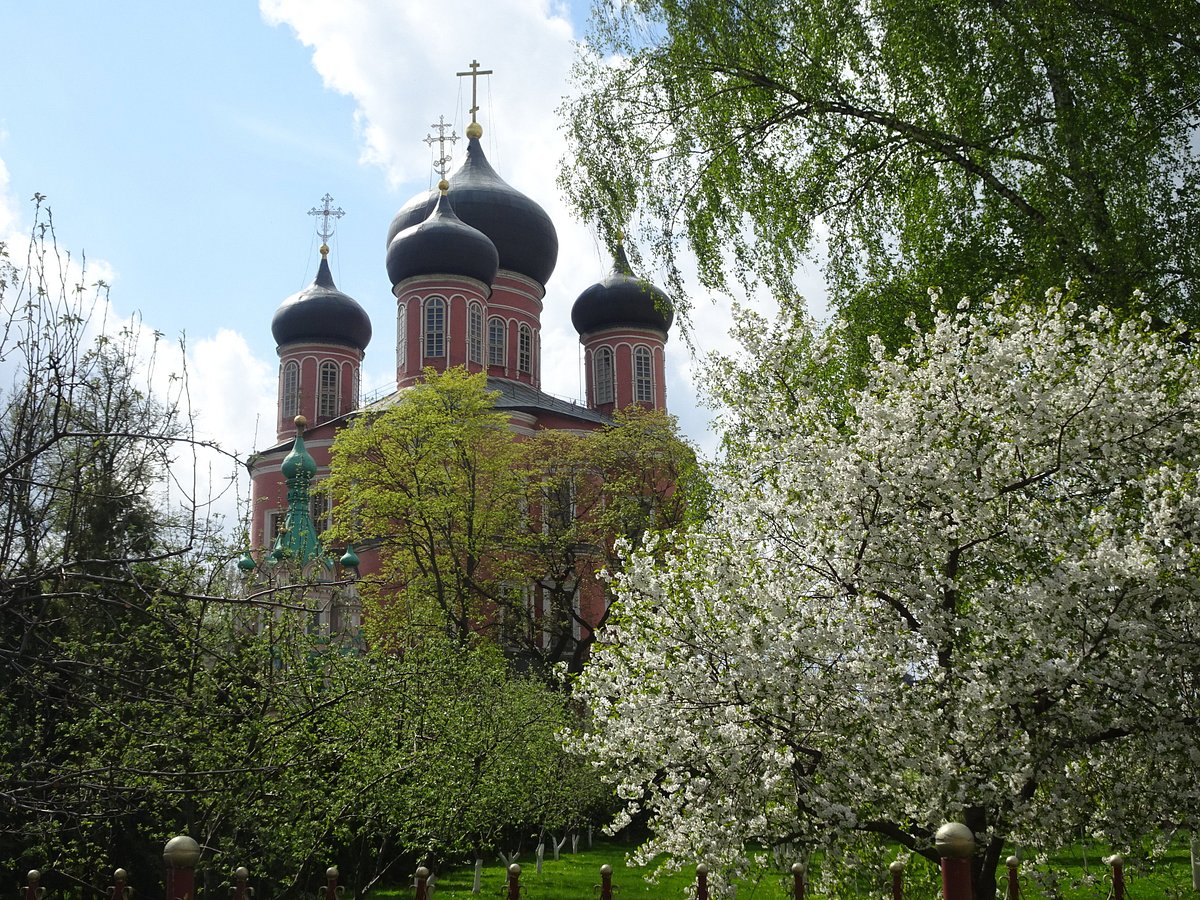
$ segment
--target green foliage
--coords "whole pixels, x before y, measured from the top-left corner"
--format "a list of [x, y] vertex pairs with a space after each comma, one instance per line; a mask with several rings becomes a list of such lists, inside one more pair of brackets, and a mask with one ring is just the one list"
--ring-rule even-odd
[[441, 630], [465, 642], [471, 634], [485, 634], [541, 663], [564, 659], [578, 671], [590, 645], [592, 622], [573, 604], [582, 583], [620, 567], [619, 542], [639, 543], [649, 529], [669, 529], [702, 514], [704, 483], [692, 449], [678, 436], [672, 417], [635, 408], [618, 414], [613, 424], [585, 433], [551, 430], [519, 437], [495, 408], [484, 377], [453, 369], [441, 374], [430, 371], [422, 383], [404, 392], [393, 408], [360, 416], [336, 438], [328, 486], [335, 500], [334, 542], [368, 534], [379, 544], [381, 571], [361, 584], [371, 642], [378, 647], [406, 641], [415, 631]]
[[676, 309], [687, 308], [676, 257], [683, 245], [696, 253], [702, 285], [713, 290], [762, 282], [789, 303], [798, 264], [827, 236], [827, 281], [856, 369], [865, 361], [865, 336], [878, 333], [891, 347], [906, 341], [905, 316], [929, 317], [925, 289], [936, 284], [950, 303], [1024, 276], [1037, 285], [1082, 280], [1093, 302], [1124, 310], [1139, 287], [1142, 305], [1161, 317], [1200, 321], [1196, 282], [1200, 269], [1200, 160], [1194, 138], [1200, 118], [1200, 10], [1194, 1], [1144, 4], [1127, 0], [933, 4], [916, 0], [628, 0], [594, 6], [592, 34], [577, 66], [578, 95], [566, 105], [572, 149], [561, 183], [582, 215], [609, 233], [628, 226], [669, 268]]
[[555, 640], [545, 654], [552, 659], [561, 658], [573, 625], [587, 636], [572, 644], [567, 668], [578, 672], [592, 644], [592, 632], [607, 621], [608, 601], [599, 620], [589, 621], [570, 603], [581, 580], [591, 581], [622, 569], [622, 548], [641, 545], [649, 532], [666, 532], [704, 518], [707, 484], [692, 447], [679, 436], [675, 419], [665, 413], [634, 407], [616, 412], [612, 423], [587, 433], [543, 430], [521, 444], [523, 465], [532, 493], [529, 503], [540, 507], [542, 527], [528, 530], [520, 544], [529, 570], [543, 572], [539, 583], [544, 596], [552, 597], [550, 609], [557, 621], [532, 623], [543, 628], [548, 624]]
[[331, 536], [334, 541], [369, 535], [379, 542], [382, 566], [378, 576], [362, 585], [370, 638], [373, 644], [384, 647], [398, 631], [410, 626], [444, 628], [463, 640], [490, 618], [490, 611], [509, 605], [513, 586], [522, 574], [508, 553], [525, 496], [525, 483], [517, 465], [519, 452], [507, 429], [507, 418], [494, 410], [484, 378], [453, 369], [443, 375], [430, 372], [424, 382], [405, 392], [395, 407], [379, 413], [363, 413], [335, 441], [328, 487], [335, 500], [335, 521]]
[[383, 877], [397, 877], [397, 868], [505, 847], [540, 827], [562, 828], [594, 815], [606, 796], [586, 765], [563, 754], [556, 737], [570, 717], [565, 698], [531, 677], [514, 674], [496, 648], [460, 644], [433, 632], [403, 648], [361, 655], [315, 654], [293, 668], [259, 735], [257, 754], [263, 771], [240, 786], [237, 827], [226, 827], [212, 844], [224, 852], [240, 854], [268, 871], [290, 875], [282, 887], [294, 890], [332, 861], [338, 863], [344, 882], [361, 894]]

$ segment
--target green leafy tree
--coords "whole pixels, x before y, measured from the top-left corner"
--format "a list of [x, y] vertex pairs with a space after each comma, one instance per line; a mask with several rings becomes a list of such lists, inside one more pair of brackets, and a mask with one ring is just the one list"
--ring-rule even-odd
[[38, 200], [34, 229], [24, 261], [0, 255], [0, 357], [8, 383], [0, 392], [0, 756], [0, 859], [6, 864], [43, 869], [51, 886], [99, 877], [98, 860], [116, 860], [138, 874], [145, 889], [161, 871], [162, 841], [183, 830], [214, 846], [233, 831], [260, 833], [269, 826], [237, 824], [239, 796], [253, 797], [276, 762], [257, 753], [264, 735], [306, 696], [283, 692], [269, 647], [236, 625], [241, 589], [226, 575], [230, 552], [196, 506], [174, 501], [186, 470], [168, 472], [173, 460], [197, 446], [187, 415], [185, 381], [174, 381], [176, 395], [154, 394], [154, 348], [142, 339], [140, 323], [106, 332], [106, 286], [86, 287], [86, 271], [57, 250], [50, 213]]
[[328, 484], [335, 500], [334, 541], [366, 533], [379, 543], [381, 571], [362, 585], [371, 641], [382, 646], [412, 627], [437, 627], [465, 642], [474, 633], [486, 634], [537, 661], [565, 660], [577, 671], [590, 646], [594, 624], [574, 603], [582, 582], [619, 566], [618, 541], [637, 543], [649, 527], [669, 528], [684, 522], [701, 481], [693, 450], [679, 438], [670, 416], [638, 410], [620, 413], [612, 424], [584, 434], [549, 430], [521, 438], [509, 428], [507, 416], [495, 409], [484, 376], [453, 369], [443, 374], [430, 372], [423, 383], [405, 391], [391, 410], [360, 416], [336, 438]]
[[549, 660], [565, 659], [571, 672], [579, 671], [593, 644], [595, 631], [607, 622], [609, 596], [599, 618], [590, 619], [572, 602], [582, 581], [593, 581], [622, 570], [624, 547], [641, 545], [650, 529], [665, 532], [703, 519], [707, 486], [693, 448], [679, 436], [674, 418], [662, 412], [633, 407], [615, 412], [613, 422], [588, 433], [544, 430], [522, 444], [524, 465], [541, 507], [542, 527], [527, 534], [523, 550], [530, 568], [540, 572], [539, 588], [550, 600], [541, 619], [526, 623], [550, 638], [541, 649]]
[[566, 105], [572, 149], [561, 183], [582, 215], [610, 232], [636, 221], [643, 243], [668, 265], [677, 309], [687, 303], [676, 261], [680, 246], [696, 252], [702, 283], [712, 289], [761, 279], [785, 302], [794, 292], [796, 266], [827, 237], [826, 280], [857, 370], [867, 360], [866, 335], [880, 334], [891, 346], [908, 339], [903, 323], [911, 312], [928, 325], [927, 286], [940, 285], [948, 299], [984, 296], [995, 285], [1026, 276], [1035, 285], [1084, 281], [1088, 300], [1117, 309], [1144, 307], [1160, 317], [1200, 321], [1196, 287], [1200, 266], [1200, 164], [1195, 137], [1200, 119], [1200, 8], [1193, 2], [1038, 0], [937, 4], [912, 0], [626, 0], [594, 7], [591, 38], [578, 61], [578, 94]]
[[528, 528], [524, 512], [526, 485], [519, 466], [520, 452], [507, 426], [507, 417], [494, 409], [484, 378], [453, 369], [443, 374], [429, 372], [424, 382], [403, 393], [394, 407], [379, 413], [365, 412], [339, 434], [334, 444], [328, 487], [335, 501], [334, 541], [368, 535], [379, 542], [380, 572], [362, 585], [368, 632], [373, 643], [386, 646], [391, 636], [409, 626], [441, 628], [465, 642], [473, 631], [497, 628], [496, 612], [510, 607], [528, 579], [512, 551], [519, 535]]

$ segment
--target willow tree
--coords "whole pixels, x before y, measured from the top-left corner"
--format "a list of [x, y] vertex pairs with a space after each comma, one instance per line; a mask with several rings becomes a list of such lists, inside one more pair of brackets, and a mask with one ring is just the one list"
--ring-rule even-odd
[[1200, 319], [1196, 280], [1200, 270], [1200, 165], [1195, 138], [1200, 118], [1200, 7], [1192, 0], [1148, 4], [1126, 0], [1027, 0], [941, 4], [905, 0], [621, 0], [594, 6], [591, 34], [576, 68], [576, 95], [566, 105], [572, 149], [561, 183], [582, 215], [610, 231], [635, 221], [638, 239], [668, 265], [677, 308], [686, 302], [678, 267], [681, 247], [695, 252], [703, 285], [714, 289], [761, 280], [784, 301], [793, 294], [796, 266], [827, 239], [825, 270], [832, 302], [852, 331], [859, 365], [865, 360], [865, 334], [880, 333], [891, 343], [907, 339], [903, 323], [910, 311], [929, 323], [925, 288], [940, 284], [946, 297], [981, 296], [1021, 275], [1040, 285], [1083, 280], [1090, 300], [1123, 310], [1139, 288], [1139, 306], [1165, 318]]

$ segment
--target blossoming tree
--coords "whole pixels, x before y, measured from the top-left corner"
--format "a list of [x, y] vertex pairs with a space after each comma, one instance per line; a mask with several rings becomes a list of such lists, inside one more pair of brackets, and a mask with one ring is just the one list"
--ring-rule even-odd
[[1200, 751], [1200, 376], [1196, 352], [1181, 328], [1163, 335], [1141, 320], [1121, 321], [1103, 310], [1086, 315], [1056, 290], [1042, 303], [998, 294], [983, 312], [942, 313], [896, 357], [876, 348], [863, 391], [831, 399], [823, 343], [802, 327], [787, 328], [752, 348], [752, 367], [726, 372], [728, 397], [735, 399], [724, 475], [718, 477], [713, 515], [666, 553], [639, 551], [619, 579], [619, 604], [578, 689], [594, 712], [594, 725], [575, 742], [605, 764], [629, 815], [648, 815], [652, 836], [639, 853], [742, 868], [749, 845], [793, 844], [875, 864], [896, 845], [933, 859], [932, 834], [940, 823], [959, 818], [976, 833], [975, 897], [994, 897], [996, 866], [1015, 847], [1047, 849], [1089, 833], [1120, 845], [1165, 824], [1196, 824]]

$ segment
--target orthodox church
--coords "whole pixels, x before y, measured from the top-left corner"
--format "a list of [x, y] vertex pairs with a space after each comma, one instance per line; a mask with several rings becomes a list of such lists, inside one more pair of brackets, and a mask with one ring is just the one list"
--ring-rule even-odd
[[[673, 318], [665, 292], [633, 275], [622, 248], [618, 246], [611, 273], [577, 297], [570, 313], [584, 353], [586, 399], [577, 404], [541, 391], [541, 315], [558, 258], [558, 239], [553, 223], [539, 204], [508, 185], [490, 165], [481, 146], [482, 126], [471, 121], [465, 158], [434, 190], [414, 197], [397, 212], [386, 231], [386, 272], [396, 304], [395, 392], [371, 405], [388, 406], [428, 368], [440, 371], [459, 366], [472, 373], [485, 372], [496, 403], [518, 435], [545, 429], [591, 430], [611, 421], [613, 410], [635, 404], [662, 411], [666, 408], [664, 351]], [[347, 569], [369, 575], [377, 566], [370, 542], [341, 554], [321, 548], [318, 537], [331, 512], [309, 489], [328, 472], [333, 437], [360, 409], [360, 370], [375, 329], [362, 305], [335, 287], [327, 257], [328, 248], [324, 243], [314, 283], [281, 302], [270, 323], [279, 358], [276, 443], [248, 461], [252, 480], [251, 548], [238, 564], [249, 575], [286, 559], [324, 569], [326, 580], [339, 580]], [[331, 634], [358, 630], [362, 615], [352, 597], [331, 592], [314, 613], [314, 623]], [[599, 584], [581, 586], [579, 613], [589, 622], [599, 621], [604, 601]], [[323, 238], [327, 239], [331, 199], [326, 194]]]

